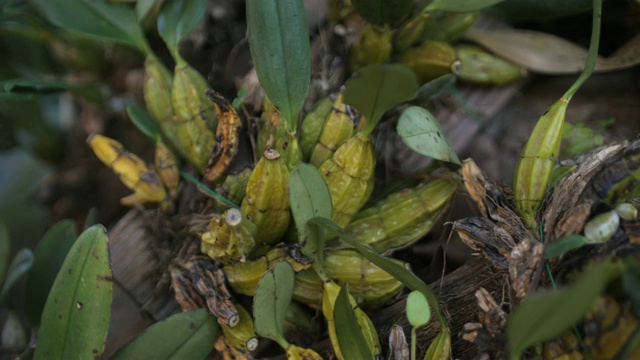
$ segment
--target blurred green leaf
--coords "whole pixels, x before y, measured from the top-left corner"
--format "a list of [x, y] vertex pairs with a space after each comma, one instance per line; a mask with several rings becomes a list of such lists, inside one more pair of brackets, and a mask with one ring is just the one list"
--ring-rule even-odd
[[147, 136], [152, 139], [156, 142], [160, 142], [162, 139], [162, 133], [160, 128], [157, 122], [147, 110], [143, 107], [139, 105], [129, 105], [127, 108], [127, 112], [131, 120], [138, 129]]
[[352, 5], [356, 10], [367, 22], [379, 25], [396, 25], [408, 16], [412, 8], [413, 4], [413, 0], [351, 0]]
[[309, 223], [323, 227], [338, 236], [348, 244], [356, 249], [360, 254], [391, 275], [410, 289], [419, 291], [424, 295], [433, 311], [437, 314], [442, 326], [447, 327], [446, 322], [440, 310], [440, 306], [437, 298], [434, 292], [424, 282], [408, 269], [390, 259], [378, 254], [361, 244], [350, 236], [345, 233], [339, 226], [329, 219], [321, 217], [316, 217], [309, 220]]
[[13, 258], [9, 266], [0, 294], [0, 304], [4, 303], [12, 287], [29, 269], [32, 264], [33, 258], [32, 252], [28, 248], [20, 249]]
[[544, 259], [551, 259], [559, 256], [571, 250], [579, 248], [588, 243], [588, 239], [581, 235], [573, 234], [554, 241], [546, 245], [544, 251]]
[[142, 21], [146, 19], [146, 18], [157, 3], [162, 2], [164, 1], [162, 0], [137, 0], [136, 3], [135, 12], [137, 17], [139, 21]]
[[593, 0], [565, 0], [561, 1], [553, 0], [507, 0], [493, 7], [490, 11], [504, 18], [512, 20], [526, 20], [545, 19], [563, 17], [576, 14], [590, 10], [593, 5]]
[[52, 226], [43, 237], [34, 251], [33, 256], [33, 263], [28, 272], [25, 288], [25, 309], [28, 319], [32, 325], [38, 324], [50, 290], [59, 271], [72, 245], [78, 237], [78, 235], [75, 224], [72, 220], [66, 219], [60, 221]]
[[341, 353], [345, 359], [374, 359], [373, 352], [363, 334], [351, 304], [349, 300], [348, 283], [341, 287], [334, 306], [334, 317], [336, 333]]
[[453, 74], [445, 74], [426, 83], [419, 88], [411, 102], [415, 104], [418, 104], [433, 100], [451, 89], [452, 89], [455, 84], [456, 80], [456, 76]]
[[423, 155], [431, 157], [435, 159], [450, 162], [461, 166], [461, 164], [454, 150], [435, 117], [428, 110], [416, 106], [412, 106], [403, 111], [398, 121], [397, 130], [403, 141], [409, 148]]
[[304, 2], [297, 0], [247, 0], [246, 5], [246, 12], [249, 42], [252, 60], [260, 82], [268, 98], [279, 110], [288, 123], [291, 130], [296, 130], [299, 115], [305, 101], [310, 84], [311, 68], [309, 35], [305, 15]]
[[366, 134], [371, 133], [386, 111], [403, 102], [413, 98], [418, 88], [418, 82], [415, 73], [406, 66], [398, 64], [384, 65], [377, 64], [367, 66], [356, 73], [345, 83], [344, 102], [356, 108], [366, 118], [366, 125], [362, 132]]
[[324, 243], [326, 237], [324, 230], [315, 226], [308, 226], [307, 221], [314, 217], [322, 217], [331, 218], [332, 208], [331, 196], [327, 184], [317, 168], [312, 165], [304, 163], [300, 163], [291, 171], [289, 179], [289, 188], [290, 204], [298, 235], [298, 240], [302, 248], [302, 253], [306, 256], [314, 260], [314, 265], [319, 273], [323, 273], [321, 267], [323, 255]]
[[514, 310], [509, 317], [506, 330], [511, 346], [511, 359], [519, 359], [524, 351], [530, 346], [557, 336], [577, 322], [586, 312], [616, 273], [617, 266], [609, 260], [600, 263], [588, 266], [572, 285], [552, 291], [534, 294], [524, 299]]
[[97, 88], [93, 86], [81, 85], [72, 84], [63, 80], [50, 80], [22, 78], [0, 81], [0, 100], [23, 100], [34, 99], [41, 96], [68, 91], [93, 101], [99, 102], [103, 97]]
[[636, 309], [640, 309], [640, 263], [638, 260], [631, 258], [626, 259], [624, 265], [622, 275], [622, 283], [624, 288]]
[[259, 282], [254, 296], [253, 303], [254, 326], [257, 334], [275, 341], [284, 349], [288, 348], [288, 343], [284, 337], [283, 328], [287, 310], [293, 294], [294, 282], [294, 273], [293, 269], [289, 263], [285, 261], [280, 261], [271, 269], [264, 274]]
[[75, 242], [68, 254], [54, 282], [43, 311], [37, 347], [33, 359], [56, 359], [79, 358], [87, 359], [100, 357], [103, 351], [110, 318], [112, 295], [112, 274], [109, 255], [108, 240], [105, 229], [100, 225], [95, 225], [84, 231]]
[[410, 324], [414, 327], [422, 326], [428, 323], [431, 317], [431, 313], [429, 308], [429, 304], [423, 294], [419, 291], [413, 291], [407, 296], [406, 303], [406, 314]]
[[173, 0], [164, 2], [161, 8], [158, 18], [158, 32], [174, 55], [177, 54], [179, 42], [195, 28], [202, 18], [206, 11], [207, 0]]
[[132, 47], [146, 53], [151, 51], [133, 10], [124, 4], [110, 3], [104, 0], [32, 0], [32, 2], [44, 17], [57, 26], [82, 33], [86, 35], [105, 40], [115, 41]]
[[426, 7], [425, 11], [432, 11], [439, 10], [455, 12], [466, 12], [475, 11], [488, 8], [505, 0], [434, 0]]
[[218, 326], [214, 317], [210, 315], [206, 309], [184, 312], [173, 315], [151, 326], [117, 351], [112, 358], [116, 360], [120, 359], [135, 360], [155, 359], [160, 360], [167, 359], [205, 359], [213, 349], [218, 332]]
[[0, 288], [1, 290], [5, 280], [6, 275], [10, 264], [11, 244], [10, 235], [8, 229], [3, 221], [0, 221]]

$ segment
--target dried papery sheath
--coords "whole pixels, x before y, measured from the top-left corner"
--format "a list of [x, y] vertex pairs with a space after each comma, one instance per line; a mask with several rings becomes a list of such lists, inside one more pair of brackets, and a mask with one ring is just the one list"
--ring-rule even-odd
[[240, 136], [239, 132], [242, 126], [241, 120], [232, 104], [225, 98], [214, 90], [207, 90], [206, 93], [209, 99], [212, 101], [216, 111], [218, 122], [216, 132], [216, 143], [205, 173], [205, 179], [210, 182], [214, 182], [225, 173], [238, 150]]

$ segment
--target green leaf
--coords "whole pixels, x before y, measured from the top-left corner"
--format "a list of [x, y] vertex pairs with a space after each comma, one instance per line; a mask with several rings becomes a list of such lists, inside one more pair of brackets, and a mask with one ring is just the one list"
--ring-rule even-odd
[[11, 244], [9, 231], [7, 227], [3, 221], [0, 221], [0, 289], [2, 289], [10, 262], [11, 248]]
[[78, 236], [75, 224], [72, 220], [66, 219], [60, 221], [52, 226], [42, 238], [35, 249], [33, 263], [27, 274], [27, 278], [25, 288], [25, 309], [29, 320], [32, 325], [38, 324], [50, 290], [59, 271], [70, 249]]
[[419, 88], [411, 102], [415, 104], [418, 104], [433, 100], [454, 87], [456, 80], [456, 76], [453, 74], [445, 74], [426, 83]]
[[156, 323], [118, 350], [111, 359], [117, 360], [122, 359], [140, 360], [149, 359], [205, 359], [213, 349], [218, 332], [218, 327], [214, 317], [210, 316], [206, 308], [193, 311], [184, 312], [173, 315], [162, 321]]
[[289, 263], [285, 261], [280, 261], [270, 270], [265, 273], [259, 282], [253, 301], [254, 326], [257, 334], [275, 341], [285, 350], [289, 345], [284, 336], [283, 328], [287, 310], [293, 294], [294, 282], [294, 273], [293, 269]]
[[622, 274], [622, 283], [625, 290], [631, 299], [633, 304], [635, 308], [640, 308], [640, 262], [632, 258], [630, 258], [625, 260], [624, 266]]
[[579, 276], [574, 284], [554, 291], [539, 293], [527, 297], [516, 307], [509, 317], [507, 324], [507, 333], [511, 346], [511, 359], [519, 359], [524, 351], [530, 346], [555, 337], [579, 321], [595, 300], [602, 292], [612, 277], [616, 274], [617, 266], [609, 260], [590, 266]]
[[413, 6], [413, 0], [352, 0], [352, 4], [360, 16], [362, 16], [367, 22], [379, 25], [396, 25], [408, 16]]
[[0, 99], [5, 100], [15, 100], [36, 99], [37, 97], [56, 93], [68, 91], [93, 101], [98, 102], [102, 100], [102, 96], [97, 88], [93, 86], [81, 85], [72, 84], [63, 80], [50, 80], [22, 78], [0, 81]]
[[559, 256], [571, 250], [576, 249], [588, 243], [588, 239], [581, 235], [573, 234], [554, 241], [545, 246], [544, 253], [544, 259], [551, 259]]
[[386, 111], [403, 102], [413, 98], [418, 88], [418, 82], [415, 73], [406, 66], [398, 64], [385, 65], [378, 64], [367, 66], [352, 76], [345, 84], [344, 97], [344, 102], [356, 108], [366, 118], [366, 124], [363, 133], [367, 134], [371, 133]]
[[505, 0], [435, 0], [426, 7], [425, 11], [432, 11], [439, 10], [455, 12], [466, 12], [475, 11], [488, 8]]
[[43, 311], [37, 346], [34, 359], [98, 358], [102, 354], [110, 318], [112, 294], [112, 274], [109, 255], [108, 240], [104, 227], [96, 225], [84, 231], [75, 242], [68, 254], [54, 282]]
[[165, 1], [162, 6], [158, 18], [158, 32], [174, 55], [177, 54], [179, 42], [195, 28], [202, 18], [206, 11], [207, 0], [174, 0], [170, 1]]
[[412, 290], [420, 291], [425, 297], [429, 305], [437, 315], [442, 326], [447, 327], [446, 321], [441, 313], [438, 300], [434, 292], [424, 282], [408, 269], [397, 263], [389, 259], [374, 252], [357, 241], [347, 234], [336, 224], [328, 218], [318, 217], [309, 220], [309, 223], [320, 226], [332, 232], [358, 251], [363, 256], [394, 277], [399, 281]]
[[368, 343], [357, 320], [351, 304], [349, 300], [348, 283], [341, 288], [334, 305], [334, 316], [336, 335], [341, 353], [345, 359], [374, 359], [373, 352]]
[[309, 89], [311, 72], [310, 45], [303, 0], [247, 0], [246, 5], [248, 36], [252, 60], [261, 84], [268, 98], [279, 110], [288, 123], [290, 130], [296, 131], [299, 114], [304, 104]]
[[135, 48], [146, 53], [150, 50], [147, 42], [133, 10], [123, 4], [110, 3], [104, 0], [33, 0], [32, 2], [42, 15], [55, 25], [85, 34], [102, 40], [115, 41]]
[[312, 165], [304, 163], [300, 163], [290, 172], [289, 183], [290, 204], [298, 235], [299, 242], [302, 247], [302, 253], [306, 256], [314, 260], [314, 265], [319, 273], [324, 274], [321, 268], [324, 243], [326, 237], [323, 229], [316, 226], [308, 226], [307, 221], [314, 217], [322, 217], [331, 218], [332, 208], [331, 196], [327, 184], [317, 168]]
[[407, 296], [406, 303], [406, 312], [407, 318], [409, 322], [413, 327], [417, 327], [422, 326], [428, 323], [431, 317], [431, 313], [429, 307], [429, 305], [424, 295], [419, 291], [413, 291]]
[[131, 120], [138, 129], [147, 136], [152, 139], [156, 142], [160, 142], [162, 139], [162, 133], [157, 122], [149, 112], [143, 107], [139, 105], [129, 105], [127, 108], [127, 112]]
[[423, 155], [431, 157], [435, 159], [450, 162], [458, 165], [462, 165], [454, 150], [435, 117], [427, 110], [423, 108], [415, 106], [411, 106], [403, 111], [398, 121], [397, 130], [403, 141], [409, 148]]
[[1, 291], [0, 292], [0, 304], [4, 303], [11, 289], [16, 282], [27, 272], [31, 265], [33, 260], [33, 255], [31, 251], [27, 248], [23, 248], [14, 256], [9, 266], [5, 280]]
[[149, 14], [154, 7], [158, 2], [162, 2], [164, 0], [137, 0], [136, 3], [135, 12], [139, 22], [142, 22]]

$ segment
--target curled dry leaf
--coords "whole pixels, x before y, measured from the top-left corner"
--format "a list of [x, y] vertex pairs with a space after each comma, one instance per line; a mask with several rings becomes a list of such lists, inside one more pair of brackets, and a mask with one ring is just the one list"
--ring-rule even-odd
[[[546, 74], [573, 74], [581, 72], [587, 58], [588, 51], [584, 48], [557, 36], [545, 33], [529, 30], [505, 29], [489, 31], [484, 30], [470, 29], [465, 36], [468, 40], [473, 41], [485, 47], [491, 51], [505, 58], [536, 72]], [[602, 72], [626, 69], [640, 64], [640, 34], [632, 39], [607, 58], [599, 57], [595, 68], [595, 72]]]

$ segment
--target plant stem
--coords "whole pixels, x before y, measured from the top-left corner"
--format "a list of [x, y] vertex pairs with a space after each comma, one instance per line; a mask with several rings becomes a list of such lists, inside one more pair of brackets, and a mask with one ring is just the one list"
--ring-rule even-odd
[[593, 0], [592, 30], [588, 56], [584, 70], [576, 81], [562, 97], [568, 102], [577, 91], [592, 74], [596, 64], [597, 60], [599, 45], [600, 31], [602, 7], [601, 2], [603, 0]]
[[415, 360], [416, 358], [416, 342], [417, 344], [416, 335], [416, 327], [412, 327], [411, 334], [411, 360]]

